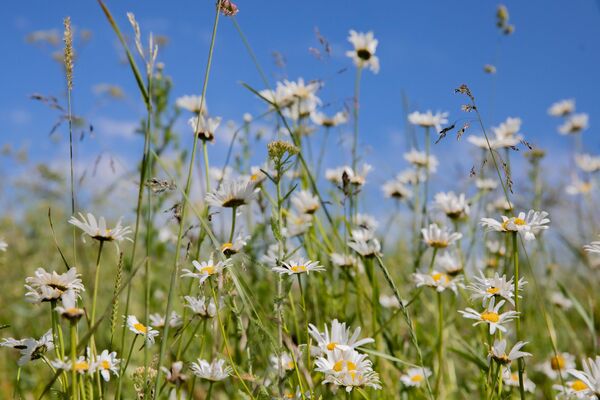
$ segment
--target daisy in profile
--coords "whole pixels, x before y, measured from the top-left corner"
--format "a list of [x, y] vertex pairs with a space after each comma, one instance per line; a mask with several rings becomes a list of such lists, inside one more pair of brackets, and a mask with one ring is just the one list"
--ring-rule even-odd
[[419, 168], [415, 169], [411, 168], [408, 168], [399, 173], [395, 178], [401, 183], [407, 185], [416, 186], [427, 179], [425, 171], [424, 171]]
[[436, 157], [432, 155], [427, 156], [426, 152], [415, 150], [417, 149], [411, 149], [410, 151], [404, 154], [404, 159], [410, 163], [415, 167], [425, 170], [429, 170], [429, 173], [434, 173], [437, 171], [438, 161]]
[[362, 187], [366, 182], [366, 177], [372, 169], [371, 165], [364, 163], [358, 170], [354, 170], [349, 166], [344, 166], [326, 170], [325, 175], [327, 180], [342, 188], [345, 183], [349, 183], [358, 188]]
[[356, 348], [369, 343], [373, 343], [375, 339], [369, 338], [365, 338], [359, 339], [361, 328], [357, 327], [352, 333], [351, 329], [346, 327], [346, 323], [341, 323], [335, 318], [331, 323], [331, 328], [330, 330], [326, 324], [324, 332], [320, 332], [316, 326], [312, 324], [309, 324], [309, 332], [315, 341], [316, 343], [316, 348], [321, 355], [328, 351], [332, 351], [337, 349], [342, 351]]
[[125, 227], [121, 225], [122, 221], [122, 216], [117, 222], [116, 226], [113, 228], [107, 228], [105, 217], [101, 217], [97, 220], [91, 213], [87, 213], [87, 218], [81, 213], [79, 213], [79, 219], [73, 216], [72, 216], [68, 222], [82, 230], [82, 231], [93, 239], [100, 241], [114, 241], [119, 242], [125, 240], [132, 241], [132, 239], [127, 236], [132, 232], [130, 227]]
[[593, 156], [589, 154], [575, 154], [575, 161], [578, 168], [585, 172], [589, 173], [593, 173], [599, 171], [600, 171], [600, 157], [596, 156]]
[[307, 232], [312, 225], [312, 216], [309, 214], [297, 214], [293, 212], [288, 212], [286, 216], [286, 225], [283, 232], [284, 236], [291, 238], [302, 235]]
[[280, 266], [276, 266], [272, 268], [273, 271], [278, 273], [282, 275], [292, 275], [305, 273], [308, 274], [312, 271], [323, 271], [326, 269], [324, 267], [319, 265], [318, 261], [313, 261], [301, 259], [296, 260], [291, 260], [288, 262], [283, 262]]
[[549, 116], [560, 117], [564, 117], [574, 112], [575, 110], [575, 99], [565, 99], [554, 103], [549, 107], [548, 112]]
[[291, 200], [292, 204], [300, 214], [314, 214], [318, 209], [320, 205], [318, 197], [306, 190], [302, 190], [294, 195]]
[[153, 345], [155, 341], [155, 337], [159, 335], [158, 331], [153, 329], [150, 327], [146, 326], [139, 322], [137, 318], [133, 315], [127, 316], [126, 324], [130, 331], [137, 335], [140, 335], [144, 337], [146, 342]]
[[113, 351], [114, 352], [109, 352], [108, 350], [104, 350], [96, 357], [96, 361], [92, 363], [90, 370], [92, 373], [99, 372], [102, 377], [106, 382], [110, 381], [111, 374], [118, 376], [119, 374], [120, 359], [117, 358], [117, 353]]
[[245, 235], [238, 234], [236, 238], [231, 242], [226, 242], [222, 244], [220, 249], [223, 254], [227, 256], [231, 256], [240, 252], [247, 243], [250, 238], [250, 235], [243, 236]]
[[551, 387], [560, 393], [556, 397], [557, 400], [572, 400], [577, 399], [594, 400], [594, 398], [590, 391], [590, 390], [586, 383], [578, 379], [565, 382], [564, 386], [560, 384], [556, 384]]
[[438, 268], [446, 274], [452, 277], [458, 275], [463, 271], [463, 267], [462, 262], [458, 256], [454, 252], [446, 251], [440, 255], [435, 258], [435, 263]]
[[19, 367], [23, 366], [31, 361], [39, 359], [43, 357], [45, 353], [54, 349], [54, 346], [52, 334], [52, 330], [50, 329], [38, 339], [30, 338], [23, 339], [5, 338], [0, 344], [0, 346], [18, 349], [21, 355], [17, 363]]
[[412, 191], [403, 183], [397, 179], [386, 181], [382, 187], [382, 190], [386, 198], [392, 198], [396, 200], [410, 199], [412, 196]]
[[525, 352], [519, 350], [528, 343], [527, 342], [518, 341], [507, 354], [507, 341], [504, 339], [499, 340], [497, 338], [489, 351], [488, 360], [492, 359], [496, 362], [502, 365], [510, 365], [516, 359], [530, 356], [532, 354]]
[[289, 371], [293, 370], [295, 367], [294, 361], [290, 354], [286, 352], [283, 352], [278, 356], [274, 354], [269, 357], [271, 367], [275, 370], [280, 372], [278, 375], [283, 376]]
[[535, 235], [549, 228], [550, 219], [548, 217], [547, 219], [548, 213], [544, 211], [538, 211], [530, 210], [527, 214], [520, 212], [517, 217], [510, 217], [502, 216], [502, 222], [496, 220], [491, 218], [482, 218], [481, 223], [488, 231], [509, 232], [520, 232], [525, 240], [531, 240], [535, 239]]
[[202, 359], [198, 359], [197, 362], [191, 362], [190, 369], [193, 374], [199, 378], [215, 382], [217, 381], [221, 381], [229, 377], [233, 370], [230, 366], [225, 366], [225, 360], [221, 359], [215, 359], [210, 363], [207, 361]]
[[[199, 297], [185, 296], [184, 298], [185, 302], [185, 306], [191, 310], [193, 314], [202, 318], [210, 318], [215, 317], [218, 311], [213, 298], [209, 299], [203, 296]], [[221, 308], [222, 304], [219, 304], [219, 309]]]
[[343, 386], [348, 393], [356, 387], [371, 387], [375, 389], [381, 389], [378, 373], [373, 371], [371, 361], [367, 359], [367, 355], [360, 353], [352, 349], [343, 351], [339, 350], [329, 351], [322, 356], [317, 358], [315, 362], [317, 371], [324, 373], [325, 377], [323, 383], [329, 383], [338, 386]]
[[[503, 381], [506, 386], [518, 388], [520, 387], [519, 376], [517, 372], [513, 372], [508, 368], [503, 369]], [[524, 391], [530, 393], [534, 393], [536, 387], [535, 383], [528, 378], [523, 373], [523, 383]]]
[[82, 317], [84, 313], [84, 309], [77, 307], [77, 296], [74, 291], [67, 291], [62, 297], [62, 306], [57, 306], [55, 309], [62, 317], [72, 321], [78, 321]]
[[184, 95], [184, 96], [177, 98], [175, 103], [178, 108], [183, 109], [200, 115], [201, 107], [202, 109], [202, 114], [206, 115], [207, 111], [206, 100], [203, 100], [201, 96], [195, 95]]
[[379, 254], [381, 247], [380, 243], [374, 235], [373, 231], [362, 229], [356, 229], [352, 230], [351, 237], [347, 245], [356, 252], [363, 257], [373, 257]]
[[[596, 397], [600, 397], [600, 356], [596, 356], [596, 359], [589, 358], [586, 360], [582, 360], [582, 364], [583, 370], [572, 369], [567, 371], [570, 375], [579, 380], [588, 387], [589, 393], [591, 395], [595, 395]], [[581, 386], [581, 384], [577, 386]]]
[[574, 114], [568, 117], [568, 118], [558, 129], [559, 133], [563, 135], [567, 135], [576, 134], [581, 132], [585, 130], [589, 127], [589, 119], [588, 114], [582, 113], [578, 114]]
[[550, 298], [550, 302], [557, 307], [567, 310], [571, 309], [573, 306], [573, 301], [568, 298], [561, 292], [560, 291], [556, 291], [551, 294]]
[[514, 311], [509, 311], [502, 313], [498, 310], [505, 304], [505, 300], [502, 300], [495, 304], [495, 298], [491, 298], [485, 310], [479, 312], [471, 308], [467, 308], [466, 310], [459, 310], [458, 312], [463, 315], [464, 318], [476, 320], [476, 322], [472, 325], [475, 326], [483, 323], [489, 325], [489, 332], [492, 336], [497, 330], [506, 333], [508, 329], [503, 325], [514, 320], [516, 318], [518, 318], [519, 313]]
[[359, 262], [357, 258], [351, 254], [331, 253], [330, 258], [333, 265], [337, 267], [347, 268], [351, 268], [357, 266], [358, 266]]
[[414, 273], [413, 278], [417, 287], [425, 286], [434, 288], [438, 292], [442, 292], [448, 289], [452, 290], [456, 294], [459, 286], [462, 286], [460, 282], [462, 281], [461, 277], [452, 277], [445, 273], [439, 272], [434, 270], [429, 273]]
[[454, 192], [439, 192], [434, 197], [434, 207], [444, 213], [449, 218], [453, 220], [458, 220], [467, 217], [470, 211], [470, 207], [464, 193], [457, 196]]
[[[67, 371], [74, 369], [77, 374], [83, 375], [92, 373], [91, 368], [91, 363], [88, 357], [83, 356], [79, 356], [73, 365], [70, 359], [66, 358], [62, 360], [55, 360], [51, 362], [52, 366], [57, 369]], [[88, 355], [89, 353], [89, 347], [88, 349]]]
[[496, 180], [492, 179], [486, 179], [488, 178], [484, 179], [478, 179], [475, 181], [475, 185], [478, 190], [485, 192], [491, 191], [495, 190], [498, 186], [498, 184]]
[[213, 118], [200, 115], [193, 117], [188, 120], [188, 124], [192, 129], [198, 137], [198, 139], [211, 142], [214, 141], [215, 133], [221, 122], [221, 117], [217, 117]]
[[281, 85], [281, 89], [284, 93], [284, 102], [288, 104], [287, 108], [284, 110], [284, 114], [294, 120], [310, 117], [311, 114], [316, 111], [317, 107], [323, 102], [316, 96], [316, 92], [322, 87], [322, 82], [313, 80], [306, 83], [303, 78], [300, 78], [296, 81], [291, 81], [285, 80], [280, 83], [278, 81], [278, 86]]
[[348, 121], [348, 115], [345, 111], [341, 111], [336, 113], [330, 117], [321, 112], [313, 112], [311, 115], [311, 120], [316, 124], [324, 127], [329, 128], [344, 124]]
[[355, 219], [355, 224], [357, 228], [373, 232], [375, 232], [379, 224], [376, 218], [371, 215], [363, 213], [357, 213]]
[[448, 123], [447, 115], [448, 117], [448, 112], [436, 112], [435, 114], [430, 110], [423, 113], [416, 111], [413, 112], [408, 115], [408, 120], [411, 124], [427, 128], [431, 127], [435, 128], [437, 132], [441, 131], [443, 125]]
[[406, 372], [400, 376], [400, 380], [405, 386], [410, 387], [420, 387], [425, 380], [433, 374], [429, 368], [409, 368]]
[[428, 228], [423, 228], [421, 231], [423, 238], [424, 242], [430, 247], [438, 249], [447, 247], [452, 244], [456, 241], [462, 239], [462, 234], [457, 232], [451, 232], [446, 228], [439, 228], [438, 224], [432, 223], [434, 224], [430, 224]]
[[373, 32], [359, 33], [353, 30], [350, 30], [348, 40], [352, 44], [354, 49], [346, 52], [346, 56], [352, 59], [355, 65], [359, 68], [369, 68], [373, 73], [378, 74], [380, 67], [378, 58], [375, 54], [378, 42], [374, 37]]
[[28, 301], [34, 303], [39, 303], [49, 301], [55, 301], [59, 299], [64, 295], [72, 291], [76, 297], [80, 292], [85, 290], [80, 276], [77, 272], [76, 268], [72, 268], [63, 274], [59, 274], [54, 271], [51, 273], [42, 268], [37, 268], [33, 277], [27, 277], [25, 281], [26, 283], [25, 288], [29, 291], [24, 295]]
[[571, 183], [565, 187], [565, 192], [570, 195], [574, 196], [579, 195], [585, 195], [590, 193], [594, 188], [593, 181], [589, 181], [581, 180], [576, 174], [572, 178]]
[[[166, 322], [165, 317], [158, 313], [149, 314], [150, 324], [151, 327], [159, 329], [164, 327]], [[169, 319], [169, 326], [174, 328], [179, 327], [183, 325], [183, 321], [180, 315], [173, 311]]]
[[575, 356], [571, 354], [564, 352], [553, 355], [549, 358], [545, 360], [542, 364], [538, 365], [536, 369], [546, 375], [549, 379], [554, 380], [558, 379], [561, 375], [563, 379], [567, 377], [567, 371], [574, 369], [576, 368], [575, 360]]
[[505, 121], [498, 126], [491, 128], [494, 134], [497, 147], [510, 147], [515, 146], [520, 143], [523, 138], [519, 133], [522, 122], [520, 118], [508, 117]]
[[256, 196], [258, 190], [255, 185], [251, 180], [241, 178], [236, 180], [224, 181], [220, 187], [204, 196], [206, 201], [210, 206], [228, 208], [234, 208], [249, 204]]
[[[490, 278], [485, 277], [482, 271], [480, 271], [480, 276], [473, 276], [471, 284], [467, 287], [472, 293], [471, 298], [474, 300], [481, 299], [484, 307], [491, 298], [502, 298], [514, 305], [514, 281], [512, 277], [509, 281], [505, 275], [500, 276], [497, 272]], [[528, 283], [522, 278], [520, 278], [518, 286], [520, 291]]]
[[165, 377], [166, 381], [172, 384], [177, 386], [182, 384], [188, 379], [187, 375], [183, 373], [183, 361], [177, 361], [172, 363], [170, 368], [165, 367], [161, 365], [161, 370], [165, 373]]
[[207, 261], [200, 262], [194, 259], [192, 262], [194, 269], [193, 271], [188, 269], [183, 269], [181, 277], [186, 277], [197, 278], [202, 285], [209, 277], [213, 275], [222, 273], [224, 269], [225, 269], [231, 266], [231, 258], [224, 261], [220, 261], [216, 263], [211, 259]]

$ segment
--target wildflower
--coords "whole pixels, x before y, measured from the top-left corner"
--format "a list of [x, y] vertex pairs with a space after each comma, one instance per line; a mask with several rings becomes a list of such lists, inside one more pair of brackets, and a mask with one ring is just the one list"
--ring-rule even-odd
[[352, 255], [348, 254], [332, 253], [330, 256], [332, 264], [338, 267], [348, 268], [353, 267], [358, 265], [358, 259]]
[[434, 173], [437, 171], [438, 161], [436, 157], [432, 155], [427, 156], [426, 152], [419, 151], [415, 149], [411, 149], [409, 152], [404, 154], [405, 161], [406, 160], [417, 168], [421, 168], [425, 170], [429, 170], [429, 173]]
[[[150, 321], [150, 326], [157, 328], [163, 328], [166, 322], [165, 317], [158, 313], [154, 313], [149, 315]], [[182, 326], [183, 322], [182, 318], [177, 313], [173, 311], [169, 319], [169, 326], [174, 328]]]
[[502, 313], [498, 313], [503, 304], [504, 306], [505, 300], [502, 300], [495, 305], [495, 298], [491, 298], [485, 310], [481, 313], [471, 308], [457, 311], [462, 314], [464, 318], [477, 320], [473, 325], [474, 326], [484, 323], [489, 324], [489, 332], [492, 336], [498, 329], [502, 332], [507, 332], [507, 328], [502, 325], [507, 323], [518, 317], [519, 313], [514, 311], [509, 311]]
[[426, 180], [426, 173], [419, 168], [417, 169], [407, 169], [399, 173], [396, 178], [402, 184], [415, 186], [422, 182]]
[[314, 195], [308, 191], [302, 190], [292, 197], [291, 202], [300, 214], [314, 214], [318, 209], [320, 205], [318, 197]]
[[337, 126], [346, 123], [348, 119], [348, 116], [346, 112], [341, 111], [334, 114], [333, 116], [329, 117], [324, 114], [320, 112], [312, 112], [311, 117], [312, 121], [316, 124], [328, 128]]
[[429, 110], [423, 113], [416, 111], [413, 112], [408, 115], [408, 120], [411, 124], [416, 125], [427, 128], [431, 127], [435, 128], [437, 132], [441, 131], [443, 125], [448, 123], [447, 115], [448, 117], [448, 112], [436, 112], [434, 115], [431, 110]]
[[[506, 367], [503, 371], [503, 381], [505, 385], [512, 387], [520, 387], [519, 376], [517, 372], [512, 372]], [[533, 393], [536, 387], [535, 383], [526, 377], [526, 374], [523, 374], [523, 386], [525, 392]]]
[[589, 154], [575, 154], [575, 161], [578, 167], [583, 171], [588, 173], [592, 173], [600, 171], [600, 157], [596, 156], [593, 156]]
[[463, 192], [458, 196], [453, 192], [440, 192], [435, 195], [434, 200], [434, 207], [440, 210], [449, 218], [455, 220], [464, 218], [470, 213], [470, 208]]
[[329, 330], [327, 325], [325, 325], [325, 332], [320, 332], [316, 326], [312, 324], [309, 324], [309, 332], [316, 342], [319, 353], [322, 354], [338, 349], [343, 351], [356, 348], [369, 343], [373, 343], [375, 339], [369, 338], [358, 339], [362, 328], [358, 327], [351, 333], [351, 329], [346, 327], [346, 323], [341, 323], [335, 318], [331, 323], [331, 330]]
[[402, 383], [406, 386], [411, 387], [419, 387], [426, 379], [432, 375], [431, 369], [427, 368], [409, 368], [405, 373], [401, 375], [400, 379]]
[[119, 366], [121, 360], [117, 358], [117, 353], [113, 351], [109, 353], [109, 350], [103, 350], [96, 358], [95, 362], [93, 362], [90, 371], [93, 372], [99, 371], [99, 372], [103, 379], [107, 382], [110, 380], [110, 375], [111, 373], [118, 377], [119, 373]]
[[235, 16], [239, 11], [239, 10], [236, 4], [229, 0], [222, 0], [217, 4], [219, 4], [220, 10], [223, 15], [228, 16]]
[[506, 253], [506, 249], [504, 245], [500, 241], [494, 240], [487, 240], [485, 244], [488, 251], [492, 254], [500, 256], [504, 256]]
[[318, 262], [311, 261], [302, 259], [292, 260], [289, 262], [283, 262], [280, 266], [276, 266], [272, 268], [273, 271], [283, 275], [284, 274], [291, 275], [304, 273], [308, 274], [312, 271], [323, 271], [326, 269], [324, 267], [320, 266]]
[[210, 276], [221, 273], [225, 269], [231, 266], [231, 260], [229, 259], [215, 263], [210, 258], [209, 261], [199, 262], [193, 259], [192, 264], [197, 272], [194, 272], [188, 269], [184, 269], [183, 272], [182, 277], [188, 277], [197, 278], [202, 285]]
[[208, 141], [212, 142], [215, 136], [215, 132], [222, 121], [221, 117], [211, 118], [207, 118], [201, 115], [193, 117], [188, 120], [189, 125], [198, 137], [200, 139], [204, 141]]
[[564, 117], [574, 112], [575, 110], [575, 99], [566, 99], [553, 103], [549, 108], [547, 113], [551, 116], [560, 117]]
[[[214, 317], [217, 313], [217, 308], [215, 304], [214, 299], [211, 298], [209, 299], [203, 296], [199, 297], [185, 296], [184, 299], [187, 304], [185, 304], [185, 307], [189, 308], [194, 314], [203, 318], [210, 318]], [[221, 308], [222, 304], [219, 304], [219, 308]]]
[[455, 276], [463, 271], [463, 266], [461, 261], [457, 255], [449, 251], [445, 251], [444, 253], [436, 257], [435, 260], [436, 266], [440, 268], [444, 272], [450, 276]]
[[377, 220], [372, 216], [367, 214], [361, 213], [357, 213], [355, 219], [355, 223], [358, 228], [369, 231], [374, 232], [377, 228], [379, 224]]
[[380, 253], [381, 246], [377, 238], [374, 237], [374, 233], [372, 231], [361, 229], [356, 229], [351, 232], [352, 236], [347, 245], [360, 255], [364, 257], [372, 257]]
[[398, 179], [394, 179], [384, 183], [382, 187], [385, 197], [390, 198], [397, 199], [395, 200], [410, 199], [412, 196], [412, 191], [408, 188]]
[[270, 362], [273, 369], [280, 372], [281, 376], [285, 375], [286, 372], [294, 369], [295, 367], [294, 361], [290, 354], [286, 352], [282, 352], [279, 356], [275, 355], [270, 355]]
[[233, 208], [249, 204], [256, 196], [258, 189], [257, 190], [253, 181], [246, 179], [238, 179], [236, 180], [226, 181], [218, 188], [206, 194], [205, 199], [208, 204], [215, 207]]
[[130, 331], [137, 335], [145, 336], [144, 337], [147, 343], [152, 344], [155, 342], [155, 337], [159, 335], [158, 331], [151, 328], [140, 323], [137, 318], [133, 315], [128, 315], [126, 322], [128, 327]]
[[462, 238], [462, 234], [457, 232], [451, 232], [446, 228], [439, 228], [437, 224], [433, 223], [434, 224], [430, 224], [428, 228], [423, 228], [421, 231], [423, 238], [424, 242], [429, 246], [435, 248], [445, 248], [447, 247], [456, 241]]
[[491, 129], [495, 135], [496, 139], [502, 143], [502, 147], [508, 147], [513, 146], [519, 143], [522, 138], [522, 136], [518, 134], [521, 126], [522, 122], [520, 118], [508, 117], [505, 121], [498, 126]]
[[162, 365], [161, 369], [165, 374], [165, 379], [170, 383], [175, 385], [179, 385], [184, 383], [188, 378], [186, 374], [182, 373], [183, 367], [183, 361], [177, 361], [172, 363], [170, 368], [163, 367]]
[[178, 108], [181, 108], [199, 115], [202, 107], [202, 114], [206, 116], [207, 112], [206, 99], [203, 100], [201, 96], [193, 95], [185, 95], [178, 98], [175, 103]]
[[487, 228], [488, 231], [511, 232], [519, 232], [523, 234], [525, 240], [531, 240], [535, 239], [535, 235], [540, 233], [541, 231], [550, 228], [546, 225], [551, 221], [547, 217], [548, 213], [544, 211], [538, 211], [530, 210], [526, 215], [524, 212], [520, 212], [517, 217], [510, 217], [502, 216], [502, 222], [500, 222], [491, 218], [481, 218], [481, 225]]
[[[79, 374], [83, 375], [92, 373], [92, 366], [90, 360], [84, 356], [80, 356], [76, 359], [74, 365], [70, 360], [66, 358], [63, 360], [55, 360], [50, 363], [54, 368], [62, 370], [69, 371], [73, 369]], [[89, 354], [89, 347], [88, 352]]]
[[340, 187], [342, 187], [346, 181], [353, 185], [357, 187], [363, 186], [366, 182], [366, 177], [368, 173], [372, 170], [372, 166], [368, 164], [363, 164], [360, 169], [354, 171], [351, 167], [347, 166], [338, 167], [334, 169], [327, 169], [325, 173], [326, 179]]
[[442, 292], [447, 289], [452, 290], [456, 295], [457, 291], [457, 287], [461, 284], [458, 283], [462, 280], [458, 277], [454, 278], [445, 273], [439, 272], [434, 270], [429, 273], [414, 273], [413, 278], [417, 287], [426, 286], [430, 287], [435, 288], [437, 292]]
[[293, 212], [288, 212], [286, 216], [286, 225], [283, 232], [284, 236], [289, 237], [293, 237], [301, 235], [307, 232], [312, 225], [312, 216], [309, 214], [297, 214]]
[[587, 114], [582, 113], [580, 114], [574, 114], [569, 117], [558, 129], [559, 133], [563, 135], [576, 134], [583, 131], [587, 129], [589, 125], [588, 122], [589, 118]]
[[518, 341], [507, 354], [506, 352], [507, 348], [507, 342], [504, 338], [500, 340], [496, 339], [493, 345], [490, 349], [488, 359], [490, 358], [500, 364], [505, 365], [509, 365], [513, 361], [519, 358], [527, 357], [532, 355], [529, 353], [520, 351], [521, 348], [527, 344], [527, 342]]
[[77, 273], [76, 268], [72, 268], [63, 274], [59, 274], [54, 271], [51, 274], [42, 268], [37, 268], [33, 277], [27, 277], [25, 281], [26, 283], [25, 288], [29, 290], [25, 295], [26, 299], [33, 303], [38, 303], [57, 300], [69, 292], [73, 292], [76, 295], [85, 290], [82, 281]]
[[77, 307], [77, 297], [74, 291], [67, 291], [62, 297], [63, 306], [57, 306], [55, 309], [61, 316], [69, 320], [76, 321], [80, 319], [84, 313], [84, 309]]
[[575, 356], [565, 352], [561, 353], [557, 353], [556, 355], [552, 355], [549, 359], [545, 360], [542, 364], [538, 365], [536, 369], [546, 375], [550, 380], [555, 380], [562, 376], [562, 378], [566, 378], [567, 372], [568, 371], [576, 368], [575, 360]]
[[236, 254], [241, 251], [246, 244], [250, 237], [249, 235], [245, 236], [239, 235], [231, 242], [226, 242], [221, 245], [221, 251], [224, 255], [229, 256]]
[[552, 386], [554, 390], [556, 390], [560, 392], [556, 399], [580, 399], [593, 400], [595, 397], [591, 393], [586, 383], [581, 380], [577, 379], [566, 382], [564, 386], [560, 384], [556, 384]]
[[271, 176], [275, 176], [275, 172], [274, 171], [270, 171], [267, 165], [266, 165], [262, 167], [256, 166], [252, 166], [250, 169], [250, 174], [248, 178], [251, 181], [257, 186], [261, 183], [267, 178], [267, 173], [266, 175], [265, 171], [269, 173]]
[[344, 386], [346, 391], [349, 392], [355, 387], [363, 387], [367, 386], [376, 389], [381, 389], [378, 373], [373, 371], [371, 361], [367, 359], [367, 355], [358, 352], [351, 349], [345, 351], [337, 350], [329, 351], [315, 361], [317, 367], [316, 370], [325, 374], [324, 383], [330, 383], [336, 386]]
[[565, 187], [565, 192], [570, 195], [589, 194], [592, 190], [594, 185], [592, 181], [584, 181], [580, 179], [575, 175], [571, 183]]
[[354, 50], [346, 52], [346, 56], [352, 59], [354, 63], [358, 68], [362, 68], [366, 67], [376, 74], [379, 72], [380, 67], [378, 58], [375, 54], [378, 42], [374, 37], [373, 32], [359, 33], [353, 30], [350, 30], [348, 40], [353, 45]]
[[560, 308], [567, 310], [573, 307], [573, 303], [570, 299], [563, 295], [563, 293], [559, 291], [558, 291], [551, 293], [550, 299], [551, 303]]
[[316, 110], [317, 106], [321, 104], [321, 100], [316, 95], [316, 93], [321, 86], [321, 83], [317, 81], [311, 81], [306, 84], [302, 78], [300, 78], [296, 81], [292, 81], [284, 80], [283, 84], [283, 89], [290, 103], [288, 107], [284, 110], [286, 115], [295, 120], [302, 118], [308, 117]]
[[482, 191], [491, 191], [497, 188], [498, 184], [496, 180], [490, 179], [477, 179], [475, 182], [476, 188]]
[[31, 361], [41, 358], [45, 353], [54, 349], [54, 346], [52, 334], [52, 330], [50, 329], [40, 337], [40, 339], [29, 338], [23, 339], [5, 338], [0, 344], [0, 346], [13, 348], [19, 350], [21, 356], [16, 364], [20, 367]]
[[80, 220], [73, 216], [72, 216], [68, 222], [82, 230], [82, 231], [93, 239], [100, 241], [115, 241], [119, 242], [123, 240], [127, 240], [131, 241], [133, 240], [126, 236], [132, 232], [130, 227], [124, 227], [121, 225], [122, 217], [117, 221], [115, 228], [107, 228], [105, 218], [101, 216], [97, 222], [96, 218], [90, 213], [87, 214], [87, 221], [83, 214], [79, 213]]
[[[480, 277], [473, 276], [473, 281], [467, 288], [474, 293], [471, 296], [472, 299], [482, 299], [482, 304], [485, 306], [489, 299], [501, 297], [514, 305], [514, 290], [513, 277], [508, 281], [506, 275], [498, 276], [500, 275], [496, 272], [493, 278], [486, 278], [480, 270]], [[519, 291], [527, 283], [524, 278], [520, 278], [518, 283]]]
[[193, 374], [202, 379], [213, 381], [221, 381], [225, 379], [230, 375], [233, 370], [230, 366], [225, 366], [225, 360], [221, 359], [215, 359], [210, 363], [207, 361], [202, 359], [198, 359], [196, 363], [192, 362], [190, 368]]
[[575, 378], [583, 382], [587, 386], [589, 391], [591, 395], [595, 395], [596, 397], [600, 397], [600, 356], [596, 356], [596, 359], [589, 358], [586, 360], [582, 360], [583, 370], [572, 369], [567, 372]]

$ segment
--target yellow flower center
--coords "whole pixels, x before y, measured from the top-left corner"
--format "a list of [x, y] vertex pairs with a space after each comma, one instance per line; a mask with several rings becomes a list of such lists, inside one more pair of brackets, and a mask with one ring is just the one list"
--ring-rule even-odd
[[566, 365], [565, 360], [561, 355], [557, 355], [556, 357], [552, 357], [550, 361], [551, 368], [554, 370], [564, 370]]
[[574, 380], [570, 385], [571, 389], [572, 389], [575, 391], [582, 391], [588, 389], [588, 387], [583, 381], [579, 380]]
[[493, 295], [497, 294], [500, 290], [499, 288], [495, 287], [494, 288], [493, 286], [489, 288], [485, 291], [489, 294], [491, 294]]
[[424, 379], [422, 375], [421, 374], [417, 374], [411, 377], [411, 381], [416, 383], [420, 382]]
[[333, 351], [336, 348], [337, 344], [336, 342], [331, 342], [326, 346], [329, 351]]
[[221, 247], [221, 251], [224, 252], [233, 248], [233, 244], [230, 242], [226, 242], [228, 243], [224, 243]]
[[432, 274], [432, 277], [435, 282], [440, 282], [443, 278], [443, 283], [448, 283], [449, 280], [447, 275], [442, 273], [434, 273], [436, 274]]
[[254, 181], [258, 180], [259, 177], [257, 173], [253, 173], [255, 174], [251, 174], [250, 179], [250, 181], [254, 182]]
[[134, 329], [135, 329], [140, 332], [144, 334], [148, 333], [147, 332], [147, 327], [142, 324], [138, 322], [133, 325]]
[[486, 311], [480, 315], [480, 316], [482, 320], [489, 322], [495, 323], [499, 321], [499, 314], [494, 312]]
[[84, 371], [88, 370], [89, 366], [89, 365], [87, 361], [79, 361], [74, 364], [74, 367], [75, 371]]
[[202, 267], [200, 270], [200, 273], [207, 274], [207, 275], [211, 275], [215, 273], [215, 267], [211, 265], [207, 265], [209, 266]]
[[522, 226], [526, 224], [524, 220], [520, 218], [514, 218], [513, 223], [516, 225]]
[[526, 225], [526, 221], [520, 218], [512, 218], [507, 220], [502, 223], [502, 229], [506, 231], [510, 230], [512, 230], [508, 228], [508, 225], [512, 223], [513, 224], [518, 226], [522, 226]]
[[290, 361], [286, 364], [287, 368], [288, 369], [292, 369], [294, 368], [294, 364], [293, 361]]
[[429, 244], [431, 247], [436, 248], [444, 248], [448, 247], [448, 243], [447, 241], [437, 240], [431, 240]]
[[355, 371], [356, 369], [356, 364], [350, 361], [342, 360], [338, 360], [334, 365], [333, 369], [337, 372], [341, 372], [344, 368], [345, 365], [347, 371]]
[[306, 272], [307, 270], [306, 266], [304, 265], [295, 265], [290, 267], [291, 270], [296, 273], [302, 272]]
[[105, 360], [103, 360], [100, 364], [103, 369], [110, 369], [110, 365], [109, 361]]
[[69, 314], [73, 315], [78, 313], [80, 309], [73, 307], [70, 308], [66, 309], [66, 314]]

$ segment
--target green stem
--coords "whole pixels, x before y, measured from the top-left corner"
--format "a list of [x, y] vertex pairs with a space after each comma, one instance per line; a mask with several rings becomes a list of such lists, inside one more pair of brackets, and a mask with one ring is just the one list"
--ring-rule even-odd
[[438, 367], [436, 378], [435, 389], [434, 394], [436, 398], [440, 392], [440, 387], [442, 382], [443, 368], [443, 341], [444, 337], [443, 330], [443, 310], [442, 293], [437, 291], [438, 320], [438, 336], [437, 345]]
[[[72, 320], [70, 329], [71, 351], [71, 365], [74, 366], [76, 362], [77, 356], [76, 357], [77, 351], [77, 331], [76, 327], [77, 323], [75, 320]], [[78, 396], [77, 373], [76, 369], [73, 366], [71, 369], [72, 380], [71, 378], [72, 398], [73, 400], [77, 400]]]
[[209, 386], [208, 392], [207, 393], [206, 400], [210, 400], [212, 396], [212, 392], [214, 383], [214, 381], [210, 381]]
[[[94, 287], [91, 315], [91, 325], [93, 326], [95, 323], [96, 309], [97, 301], [98, 287], [99, 283], [100, 261], [104, 243], [105, 242], [101, 240], [99, 243], [98, 252], [96, 262], [95, 272]], [[94, 334], [93, 332], [90, 338], [92, 344], [94, 341]]]
[[[519, 268], [518, 245], [518, 232], [512, 232], [512, 236], [514, 271], [514, 288], [515, 310], [518, 314], [519, 312]], [[523, 372], [524, 374], [524, 368], [523, 359], [519, 357], [518, 362], [519, 390], [521, 400], [525, 400], [524, 383]], [[520, 341], [521, 336], [520, 327], [520, 323], [521, 315], [519, 314], [516, 319], [516, 340]]]
[[231, 228], [228, 242], [231, 243], [233, 243], [233, 239], [235, 230], [236, 218], [237, 211], [237, 207], [232, 207], [232, 217]]

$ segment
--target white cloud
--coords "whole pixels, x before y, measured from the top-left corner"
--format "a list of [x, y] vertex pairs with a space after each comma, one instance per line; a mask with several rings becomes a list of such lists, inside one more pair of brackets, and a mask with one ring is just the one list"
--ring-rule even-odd
[[115, 137], [130, 140], [134, 138], [136, 134], [135, 131], [139, 125], [137, 121], [131, 120], [119, 120], [105, 117], [101, 117], [94, 121], [94, 130], [96, 134], [101, 137]]

